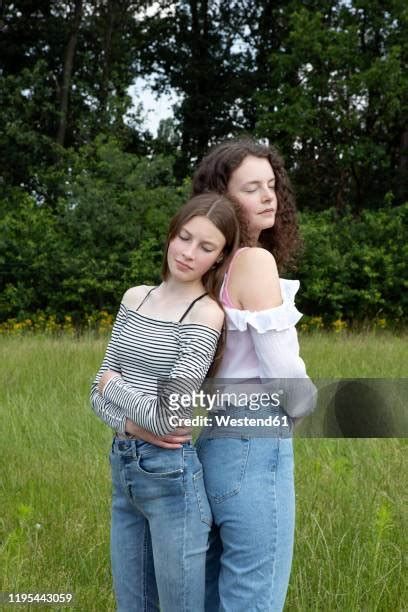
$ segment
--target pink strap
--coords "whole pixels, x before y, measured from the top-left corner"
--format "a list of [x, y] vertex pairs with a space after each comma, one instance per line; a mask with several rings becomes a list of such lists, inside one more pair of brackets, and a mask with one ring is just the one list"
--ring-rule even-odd
[[226, 306], [231, 308], [235, 308], [235, 307], [231, 300], [229, 295], [227, 286], [228, 286], [230, 276], [233, 264], [238, 254], [244, 250], [251, 247], [240, 247], [235, 253], [231, 261], [227, 271], [225, 275], [222, 287], [221, 294], [221, 302]]

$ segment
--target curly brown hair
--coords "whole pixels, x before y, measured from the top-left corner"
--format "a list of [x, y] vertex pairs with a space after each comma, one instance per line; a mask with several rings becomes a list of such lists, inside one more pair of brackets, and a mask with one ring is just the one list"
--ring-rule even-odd
[[[199, 164], [192, 181], [192, 195], [196, 195], [210, 191], [228, 196], [228, 185], [232, 174], [240, 165], [246, 156], [250, 155], [268, 160], [274, 172], [276, 180], [277, 209], [274, 226], [262, 231], [259, 237], [259, 244], [274, 255], [279, 271], [295, 268], [295, 263], [303, 248], [303, 242], [300, 236], [297, 211], [294, 192], [289, 178], [285, 168], [283, 159], [278, 150], [273, 146], [260, 143], [249, 137], [230, 139], [222, 142], [212, 148]], [[242, 222], [241, 216], [241, 245], [248, 245], [248, 230]]]

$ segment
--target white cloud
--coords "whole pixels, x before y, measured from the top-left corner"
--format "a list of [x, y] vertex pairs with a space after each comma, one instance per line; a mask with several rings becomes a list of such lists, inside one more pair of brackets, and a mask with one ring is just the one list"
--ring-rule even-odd
[[157, 132], [160, 120], [173, 116], [172, 105], [178, 101], [178, 97], [175, 93], [167, 94], [163, 94], [158, 97], [152, 90], [147, 82], [141, 78], [137, 78], [133, 85], [129, 88], [128, 92], [133, 101], [134, 107], [136, 107], [141, 103], [143, 107], [143, 112], [144, 124], [154, 136]]

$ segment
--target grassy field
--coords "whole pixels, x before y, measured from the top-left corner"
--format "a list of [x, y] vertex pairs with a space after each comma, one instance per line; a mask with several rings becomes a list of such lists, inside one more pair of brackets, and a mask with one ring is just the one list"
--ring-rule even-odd
[[[89, 385], [101, 362], [107, 339], [27, 337], [1, 338], [1, 400], [0, 561], [1, 591], [26, 592], [74, 592], [76, 609], [87, 611], [114, 611], [109, 560], [110, 481], [108, 454], [111, 432], [93, 414], [88, 404]], [[285, 611], [394, 612], [408, 610], [407, 523], [407, 441], [403, 439], [295, 439], [297, 517], [294, 561]], [[407, 337], [378, 332], [358, 335], [314, 334], [301, 337], [302, 354], [312, 377], [407, 377]]]

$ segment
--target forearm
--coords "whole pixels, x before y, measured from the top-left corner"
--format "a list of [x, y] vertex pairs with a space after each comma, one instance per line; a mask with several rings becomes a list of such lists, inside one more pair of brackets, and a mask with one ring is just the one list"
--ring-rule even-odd
[[97, 385], [93, 385], [91, 390], [90, 399], [92, 408], [97, 417], [101, 419], [104, 423], [119, 433], [125, 433], [126, 416], [121, 408], [106, 400], [100, 395], [97, 389]]
[[[136, 390], [131, 384], [125, 382], [120, 376], [116, 376], [109, 381], [102, 390], [102, 399], [111, 403], [118, 407], [122, 410], [124, 415], [130, 419], [138, 426], [149, 431], [157, 436], [163, 436], [173, 432], [177, 429], [179, 418], [191, 418], [193, 406], [183, 407], [179, 410], [173, 410], [169, 399], [172, 387], [165, 389], [159, 396], [155, 394], [151, 394]], [[186, 392], [185, 385], [182, 393]]]
[[108, 401], [104, 400], [98, 392], [98, 385], [100, 380], [104, 373], [111, 369], [116, 371], [120, 371], [120, 365], [115, 346], [116, 341], [119, 336], [126, 319], [126, 312], [125, 308], [121, 303], [112, 331], [111, 337], [101, 366], [92, 384], [90, 392], [90, 403], [93, 411], [103, 422], [120, 433], [124, 433], [126, 416], [121, 408]]
[[152, 443], [160, 443], [159, 437], [156, 441], [154, 434], [139, 426], [126, 416], [122, 408], [107, 400], [102, 397], [98, 389], [98, 383], [94, 383], [91, 390], [91, 405], [96, 415], [107, 425], [119, 433], [124, 434], [128, 434]]

